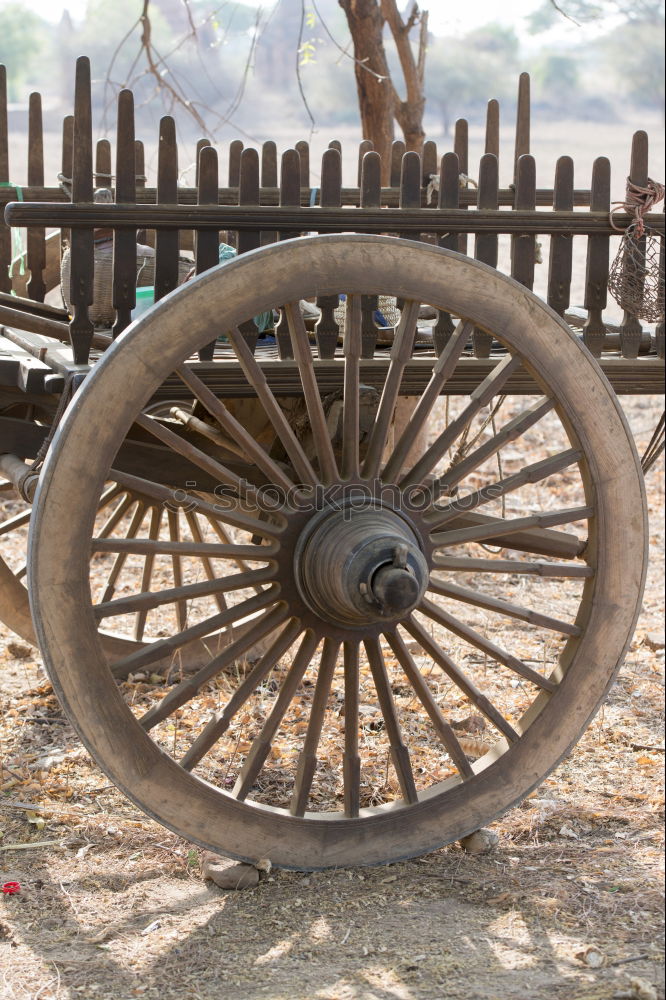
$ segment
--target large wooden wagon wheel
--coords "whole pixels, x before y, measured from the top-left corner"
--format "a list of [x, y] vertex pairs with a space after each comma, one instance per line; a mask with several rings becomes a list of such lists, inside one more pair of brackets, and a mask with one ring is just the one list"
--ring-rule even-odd
[[[637, 456], [616, 399], [597, 366], [558, 318], [532, 293], [484, 265], [430, 246], [388, 238], [338, 235], [282, 242], [206, 273], [166, 299], [125, 333], [96, 367], [62, 425], [43, 473], [31, 532], [30, 581], [36, 629], [53, 684], [87, 747], [111, 778], [149, 814], [198, 844], [240, 858], [302, 868], [378, 863], [413, 856], [459, 838], [502, 813], [536, 786], [575, 743], [606, 693], [633, 631], [645, 570], [645, 509]], [[95, 536], [95, 512], [119, 448], [134, 422], [221, 483], [217, 497], [181, 490], [178, 502], [217, 521], [233, 542], [202, 547], [217, 569], [212, 580], [185, 581], [180, 588], [140, 590], [101, 603], [92, 596], [90, 562], [99, 552], [147, 553], [167, 559], [174, 543], [145, 535], [113, 543]], [[98, 621], [156, 612], [175, 601], [187, 601], [187, 624], [166, 626], [164, 637], [114, 664], [116, 672], [143, 671], [155, 660], [243, 621], [251, 627], [224, 649], [211, 641], [207, 662], [157, 697], [127, 707], [106, 663], [97, 630]], [[239, 329], [252, 316], [283, 303], [315, 449], [308, 453]], [[247, 456], [249, 475], [243, 478], [141, 410], [173, 373]], [[274, 428], [274, 447], [260, 446], [229, 412], [186, 362], [217, 333], [227, 333], [247, 387]], [[392, 294], [402, 300], [402, 314], [369, 440], [359, 434], [363, 295]], [[421, 304], [448, 311], [458, 322], [401, 435], [391, 443], [389, 431], [395, 405], [406, 384]], [[503, 345], [486, 377], [445, 425], [439, 398], [475, 326]], [[300, 298], [347, 295], [343, 357], [318, 364], [297, 308]], [[513, 406], [510, 417], [480, 422], [522, 363], [543, 391]], [[317, 381], [340, 370], [345, 394], [337, 437]], [[175, 493], [138, 477], [133, 487], [169, 504]], [[526, 461], [520, 450], [543, 427], [541, 454]], [[425, 427], [428, 447], [415, 459], [409, 452]], [[259, 642], [264, 652], [253, 664], [243, 660]], [[239, 573], [229, 559], [246, 559], [250, 568]], [[221, 591], [228, 604], [223, 611], [210, 602]]]
[[[218, 522], [195, 511], [184, 510], [174, 505], [168, 510], [160, 499], [145, 495], [121, 478], [110, 477], [98, 501], [95, 534], [108, 540], [109, 544], [119, 540], [126, 542], [146, 532], [149, 538], [160, 536], [170, 542], [190, 544], [211, 539], [228, 541], [228, 537]], [[9, 515], [0, 519], [0, 619], [13, 633], [32, 644], [37, 644], [30, 608], [26, 564], [28, 529], [32, 509], [30, 503], [20, 500], [12, 486], [10, 493], [14, 498]], [[98, 565], [97, 579], [100, 600], [111, 600], [113, 596], [131, 589], [140, 578], [143, 589], [150, 588], [156, 570], [154, 557], [149, 551], [130, 561], [123, 552], [106, 556], [105, 565]], [[100, 637], [108, 663], [113, 664], [157, 638], [154, 629], [147, 628], [146, 614], [140, 613], [114, 630], [106, 627], [104, 620], [99, 623]], [[212, 564], [207, 554], [179, 555], [176, 551], [160, 574], [161, 586], [179, 587], [186, 576], [202, 575], [209, 579], [215, 574]], [[207, 651], [210, 640], [204, 645], [196, 640], [179, 651], [178, 666], [188, 670], [197, 667]], [[169, 673], [173, 658], [168, 656], [151, 664], [151, 672]], [[186, 613], [184, 601], [175, 601], [174, 606], [175, 619], [184, 628]], [[146, 409], [147, 413], [168, 414], [170, 403], [162, 402]], [[224, 598], [220, 593], [216, 599], [222, 611]], [[242, 570], [246, 566], [240, 558], [236, 563]]]

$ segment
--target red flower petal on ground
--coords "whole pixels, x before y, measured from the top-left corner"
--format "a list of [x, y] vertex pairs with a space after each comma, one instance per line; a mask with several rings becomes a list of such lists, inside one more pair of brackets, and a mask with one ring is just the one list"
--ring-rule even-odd
[[21, 890], [21, 886], [19, 882], [14, 881], [10, 881], [2, 884], [2, 893], [8, 895], [13, 895], [19, 893]]

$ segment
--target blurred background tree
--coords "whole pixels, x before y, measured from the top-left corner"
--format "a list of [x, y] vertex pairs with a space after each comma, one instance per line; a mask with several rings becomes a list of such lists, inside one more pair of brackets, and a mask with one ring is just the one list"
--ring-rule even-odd
[[[35, 87], [52, 99], [59, 96], [63, 112], [72, 109], [73, 59], [82, 51], [92, 56], [96, 118], [104, 131], [114, 127], [115, 93], [125, 85], [135, 90], [139, 125], [154, 121], [156, 107], [176, 114], [182, 138], [205, 134], [214, 139], [235, 134], [255, 143], [275, 134], [277, 124], [290, 133], [356, 124], [382, 150], [400, 128], [409, 147], [419, 149], [426, 128], [431, 137], [448, 133], [455, 118], [462, 116], [481, 122], [488, 97], [497, 97], [510, 115], [519, 70], [532, 72], [534, 101], [541, 116], [602, 120], [630, 114], [634, 107], [664, 112], [664, 0], [557, 0], [536, 0], [528, 17], [461, 30], [465, 12], [453, 9], [451, 25], [442, 19], [440, 6], [430, 3], [438, 33], [429, 32], [426, 18], [412, 0], [269, 0], [262, 6], [237, 0], [88, 0], [84, 14], [74, 21], [65, 13], [58, 27], [30, 12], [30, 3], [0, 1], [0, 58], [8, 67], [11, 102], [24, 101]], [[595, 26], [591, 44], [586, 29]], [[372, 53], [362, 47], [370, 37]]]

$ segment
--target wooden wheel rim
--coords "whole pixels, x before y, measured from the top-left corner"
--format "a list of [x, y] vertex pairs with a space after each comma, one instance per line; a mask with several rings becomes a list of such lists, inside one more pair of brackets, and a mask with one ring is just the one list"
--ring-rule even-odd
[[[390, 238], [338, 235], [289, 241], [253, 252], [229, 264], [207, 273], [171, 295], [125, 333], [93, 371], [60, 428], [43, 472], [30, 539], [31, 599], [42, 652], [56, 690], [86, 746], [117, 785], [144, 810], [180, 834], [208, 848], [246, 860], [267, 857], [284, 867], [315, 868], [346, 864], [368, 864], [414, 856], [461, 837], [509, 808], [536, 786], [576, 742], [607, 691], [630, 639], [640, 606], [645, 570], [645, 506], [637, 455], [615, 396], [594, 361], [559, 318], [531, 292], [490, 268], [442, 249]], [[538, 382], [547, 384], [563, 423], [575, 431], [589, 471], [588, 489], [596, 504], [596, 574], [586, 606], [587, 620], [583, 635], [565, 648], [567, 678], [517, 743], [491, 766], [442, 796], [428, 793], [406, 809], [380, 808], [370, 817], [331, 819], [299, 818], [282, 811], [237, 801], [183, 770], [151, 741], [129, 712], [106, 669], [89, 602], [88, 547], [95, 501], [117, 448], [137, 412], [179, 362], [209, 340], [223, 313], [226, 329], [277, 303], [340, 290], [368, 294], [391, 288], [397, 296], [442, 305], [494, 334], [520, 355]], [[115, 414], [101, 436], [100, 414]], [[69, 515], [75, 503], [79, 517]]]

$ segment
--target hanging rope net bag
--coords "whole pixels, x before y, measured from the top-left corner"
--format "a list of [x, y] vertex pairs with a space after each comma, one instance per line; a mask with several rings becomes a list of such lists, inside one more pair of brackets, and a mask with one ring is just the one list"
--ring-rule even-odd
[[613, 221], [614, 212], [624, 208], [634, 219], [623, 233], [619, 249], [611, 266], [608, 284], [609, 292], [622, 309], [647, 322], [657, 323], [664, 315], [663, 258], [660, 265], [660, 258], [663, 253], [661, 235], [645, 224], [644, 217], [664, 196], [664, 186], [649, 178], [645, 187], [634, 184], [628, 177], [625, 201], [617, 205], [611, 213], [611, 223], [616, 230], [620, 231]]

